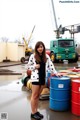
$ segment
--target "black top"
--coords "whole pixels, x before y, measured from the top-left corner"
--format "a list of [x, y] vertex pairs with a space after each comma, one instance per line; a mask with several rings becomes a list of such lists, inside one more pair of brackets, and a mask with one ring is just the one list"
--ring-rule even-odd
[[37, 64], [40, 64], [40, 68], [38, 70], [39, 78], [39, 82], [32, 82], [33, 85], [45, 85], [45, 64], [43, 60], [42, 61], [42, 56], [40, 56], [41, 62], [39, 62], [37, 63], [37, 60], [36, 62]]
[[40, 56], [41, 60], [41, 62], [38, 64], [40, 64], [39, 73], [39, 83], [44, 84], [45, 84], [45, 64], [43, 60], [42, 60], [42, 56]]

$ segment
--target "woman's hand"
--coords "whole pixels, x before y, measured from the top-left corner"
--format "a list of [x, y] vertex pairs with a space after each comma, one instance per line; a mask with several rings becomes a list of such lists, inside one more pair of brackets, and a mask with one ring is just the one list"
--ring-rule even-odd
[[61, 73], [56, 73], [55, 76], [60, 77], [64, 76], [60, 74]]
[[35, 67], [37, 69], [41, 68], [40, 67], [40, 64], [36, 64]]

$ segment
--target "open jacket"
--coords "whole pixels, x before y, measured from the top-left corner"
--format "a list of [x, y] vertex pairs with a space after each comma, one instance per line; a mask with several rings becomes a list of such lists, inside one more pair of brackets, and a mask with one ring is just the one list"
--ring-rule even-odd
[[[31, 74], [31, 81], [34, 82], [34, 81], [38, 82], [39, 80], [39, 78], [38, 69], [35, 69], [36, 61], [35, 56], [34, 58], [34, 54], [31, 54], [30, 59], [29, 57], [29, 61], [27, 65], [27, 69], [30, 69], [32, 71]], [[57, 72], [55, 69], [55, 68], [49, 56], [49, 55], [46, 54], [46, 56], [47, 60], [45, 65], [46, 69], [45, 67], [46, 75], [47, 77], [47, 73], [50, 71], [52, 73], [56, 74]]]

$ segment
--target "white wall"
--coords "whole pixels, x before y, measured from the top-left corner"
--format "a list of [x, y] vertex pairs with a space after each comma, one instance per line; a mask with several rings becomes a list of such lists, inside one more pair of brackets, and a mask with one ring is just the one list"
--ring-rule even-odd
[[10, 59], [12, 61], [18, 61], [18, 43], [7, 43], [7, 55], [8, 59]]
[[25, 46], [23, 45], [18, 45], [18, 43], [10, 43], [6, 42], [8, 43], [2, 42], [4, 43], [0, 43], [0, 62], [2, 62], [4, 60], [9, 59], [11, 61], [20, 61], [21, 57], [25, 57]]
[[25, 46], [24, 45], [20, 45], [19, 43], [18, 48], [18, 61], [20, 61], [21, 57], [25, 57]]
[[6, 43], [2, 42], [4, 43], [0, 43], [0, 61], [3, 61], [3, 59], [6, 59]]

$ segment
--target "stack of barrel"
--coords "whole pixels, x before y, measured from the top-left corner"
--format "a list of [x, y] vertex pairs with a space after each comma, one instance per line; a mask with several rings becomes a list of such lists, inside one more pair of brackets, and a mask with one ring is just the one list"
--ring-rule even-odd
[[72, 114], [79, 116], [80, 116], [80, 76], [73, 78], [69, 76], [64, 75], [61, 77], [51, 76], [50, 71], [47, 75], [46, 81], [47, 85], [50, 89], [50, 94], [49, 105], [50, 109], [57, 111], [65, 111], [71, 109]]

